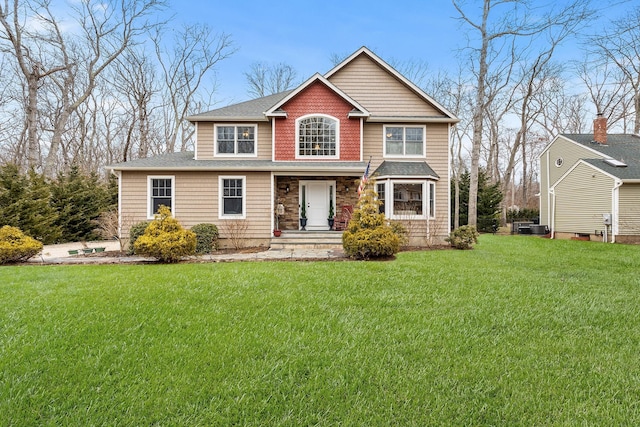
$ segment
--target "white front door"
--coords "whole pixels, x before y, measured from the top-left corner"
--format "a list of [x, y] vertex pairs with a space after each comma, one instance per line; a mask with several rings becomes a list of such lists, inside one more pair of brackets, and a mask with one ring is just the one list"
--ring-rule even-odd
[[[306, 230], [328, 230], [329, 226], [327, 220], [329, 212], [329, 200], [335, 198], [335, 181], [301, 181], [301, 195], [304, 188], [304, 200], [306, 204], [307, 225]], [[334, 204], [335, 207], [335, 199]]]

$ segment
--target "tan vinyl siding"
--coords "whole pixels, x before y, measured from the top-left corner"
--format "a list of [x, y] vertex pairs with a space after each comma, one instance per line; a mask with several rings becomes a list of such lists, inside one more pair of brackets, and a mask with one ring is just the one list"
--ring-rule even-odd
[[604, 229], [603, 222], [603, 214], [612, 212], [612, 190], [614, 186], [614, 179], [583, 163], [578, 166], [555, 187], [556, 200], [555, 213], [555, 232], [593, 234]]
[[[214, 159], [214, 129], [215, 123], [211, 122], [198, 122], [197, 145], [197, 158], [200, 160], [209, 160]], [[257, 147], [258, 153], [257, 157], [248, 157], [234, 156], [220, 158], [230, 160], [239, 158], [250, 159], [271, 160], [272, 138], [271, 122], [261, 122], [259, 123], [248, 123], [257, 125]], [[245, 123], [238, 123], [226, 122], [223, 124], [232, 124], [241, 126]]]
[[197, 159], [201, 160], [206, 159], [213, 159], [214, 147], [213, 143], [214, 141], [213, 128], [214, 130], [214, 124], [210, 122], [197, 122]]
[[272, 156], [272, 122], [259, 122], [258, 125], [258, 154], [257, 159], [264, 160], [271, 160]]
[[[432, 218], [429, 229], [429, 234], [438, 236], [441, 243], [448, 234], [449, 208], [448, 163], [448, 152], [449, 148], [448, 141], [448, 124], [426, 123], [426, 161], [429, 165], [440, 178], [436, 183], [436, 222]], [[383, 156], [384, 124], [378, 123], [366, 123], [363, 132], [364, 144], [363, 157], [366, 162], [371, 155], [372, 162], [371, 167], [373, 171], [385, 160]], [[417, 242], [427, 235], [427, 222], [423, 220], [414, 220], [410, 225], [412, 241], [415, 237], [417, 245], [431, 244], [436, 242]], [[412, 124], [393, 123], [402, 126], [416, 125]], [[416, 161], [416, 158], [407, 158], [408, 161]], [[392, 161], [400, 161], [403, 159], [393, 158]]]
[[330, 81], [350, 96], [355, 99], [374, 116], [430, 116], [442, 114], [394, 77], [375, 63], [365, 55], [361, 55], [329, 78]]
[[623, 184], [619, 190], [619, 235], [640, 235], [640, 184]]
[[122, 236], [127, 236], [130, 226], [138, 222], [147, 220], [147, 206], [149, 202], [147, 176], [175, 176], [175, 204], [174, 209], [177, 218], [183, 226], [189, 228], [199, 223], [212, 223], [218, 226], [222, 238], [226, 237], [225, 224], [230, 224], [230, 220], [218, 219], [219, 176], [246, 176], [246, 219], [239, 221], [246, 222], [249, 226], [245, 234], [247, 238], [269, 238], [271, 230], [271, 213], [270, 202], [271, 190], [269, 173], [236, 173], [232, 174], [212, 172], [185, 172], [163, 173], [129, 172], [123, 171], [122, 176], [122, 189], [121, 200], [123, 209], [122, 214]]

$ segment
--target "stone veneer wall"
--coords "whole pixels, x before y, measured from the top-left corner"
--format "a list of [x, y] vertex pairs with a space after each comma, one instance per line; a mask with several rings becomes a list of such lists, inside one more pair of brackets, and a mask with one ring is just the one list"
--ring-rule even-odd
[[[299, 180], [335, 180], [337, 188], [336, 191], [336, 205], [334, 208], [336, 215], [340, 213], [343, 205], [351, 205], [355, 206], [357, 202], [357, 180], [361, 177], [337, 177], [333, 176], [311, 177], [293, 177], [277, 176], [275, 192], [277, 201], [281, 203], [285, 206], [285, 215], [280, 217], [280, 230], [299, 230]], [[291, 191], [286, 193], [287, 185]], [[348, 193], [346, 190], [347, 186], [349, 189]]]

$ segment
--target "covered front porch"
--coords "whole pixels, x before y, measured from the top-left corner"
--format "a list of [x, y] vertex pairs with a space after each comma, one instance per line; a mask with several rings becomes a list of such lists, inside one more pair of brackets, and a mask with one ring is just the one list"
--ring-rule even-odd
[[335, 229], [330, 224], [329, 219], [332, 213], [334, 217], [340, 215], [344, 206], [355, 207], [358, 199], [357, 188], [359, 176], [275, 176], [274, 183], [275, 207], [278, 223], [274, 228], [278, 228], [284, 232], [297, 231], [302, 231], [301, 218], [306, 217], [306, 223], [303, 231], [329, 231]]

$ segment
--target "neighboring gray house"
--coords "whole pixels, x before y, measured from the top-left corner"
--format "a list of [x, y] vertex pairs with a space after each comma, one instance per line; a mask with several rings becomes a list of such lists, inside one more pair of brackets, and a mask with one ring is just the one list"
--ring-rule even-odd
[[600, 114], [594, 121], [594, 134], [560, 134], [540, 154], [541, 187], [540, 198], [540, 222], [549, 226], [553, 238], [587, 237], [591, 240], [626, 243], [640, 243], [640, 136], [631, 134], [607, 134], [607, 119]]

